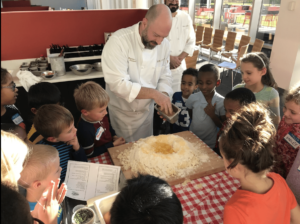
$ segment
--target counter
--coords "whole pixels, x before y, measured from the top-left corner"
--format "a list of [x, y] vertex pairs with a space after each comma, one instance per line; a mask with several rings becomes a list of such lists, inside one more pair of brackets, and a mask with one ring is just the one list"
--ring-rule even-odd
[[[104, 78], [103, 72], [102, 72], [94, 70], [89, 74], [84, 76], [80, 76], [76, 75], [71, 71], [66, 72], [66, 74], [62, 76], [56, 77], [53, 79], [48, 79], [50, 80], [43, 79], [43, 81], [48, 81], [46, 82], [54, 83], [65, 82], [82, 80], [100, 78]], [[1, 61], [1, 67], [7, 69], [13, 77], [13, 81], [15, 82], [17, 87], [21, 87], [20, 81], [16, 75], [19, 70], [20, 65], [24, 62], [28, 62], [35, 61], [35, 57], [31, 59], [11, 60], [5, 61]]]

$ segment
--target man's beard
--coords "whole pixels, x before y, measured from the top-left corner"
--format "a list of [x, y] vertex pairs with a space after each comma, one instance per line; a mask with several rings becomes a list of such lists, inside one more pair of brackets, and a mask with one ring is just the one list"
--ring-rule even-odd
[[[147, 35], [148, 28], [146, 28], [143, 32], [142, 30], [142, 34], [141, 36], [142, 42], [144, 45], [146, 49], [150, 49], [151, 50], [155, 48], [156, 46], [157, 45], [159, 45], [154, 41], [149, 41]], [[154, 45], [155, 46], [151, 45], [151, 42], [152, 44], [156, 44]]]
[[[169, 4], [168, 6], [171, 12], [172, 13], [176, 12], [179, 8], [179, 5], [177, 4]], [[173, 7], [171, 9], [171, 6], [176, 6], [175, 8]]]

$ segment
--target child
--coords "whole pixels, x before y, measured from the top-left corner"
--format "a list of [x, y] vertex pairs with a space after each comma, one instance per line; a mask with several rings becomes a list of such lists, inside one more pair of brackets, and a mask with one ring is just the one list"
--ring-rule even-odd
[[[61, 94], [59, 90], [54, 84], [46, 82], [42, 82], [31, 86], [29, 89], [28, 94], [28, 101], [29, 107], [34, 116], [35, 115], [40, 107], [46, 104], [60, 104], [61, 100]], [[29, 132], [27, 137], [30, 143], [35, 144], [43, 139], [43, 137], [38, 133], [37, 133], [35, 128], [33, 124]]]
[[[26, 198], [28, 202], [30, 207], [30, 211], [34, 210], [38, 200], [39, 200], [43, 193], [52, 181], [55, 182], [60, 176], [61, 171], [59, 155], [57, 149], [49, 145], [34, 145], [32, 150], [32, 154], [27, 162], [27, 164], [21, 173], [21, 177], [19, 182], [27, 191]], [[62, 209], [59, 205], [58, 210], [57, 223], [60, 224], [63, 217]], [[63, 183], [61, 187], [62, 192], [60, 193], [65, 194], [67, 189]]]
[[226, 125], [227, 122], [235, 112], [236, 112], [243, 106], [253, 102], [257, 102], [255, 96], [253, 92], [246, 88], [238, 88], [226, 94], [224, 102], [224, 106], [226, 114], [225, 113], [226, 119], [217, 135], [216, 144], [214, 151], [219, 155], [220, 155], [219, 146], [219, 136], [220, 134], [223, 130]]
[[158, 223], [171, 224], [183, 224], [183, 213], [180, 201], [167, 182], [159, 178], [148, 175], [140, 175], [136, 178], [127, 180], [127, 186], [125, 186], [117, 196], [108, 215], [105, 213], [106, 223], [115, 224], [141, 224], [139, 223], [148, 224]]
[[16, 101], [18, 94], [17, 95], [18, 90], [15, 83], [13, 82], [13, 78], [11, 74], [5, 69], [1, 68], [1, 123], [10, 123], [18, 125], [24, 129], [25, 131], [26, 129], [25, 124], [22, 118], [18, 109], [14, 104]]
[[62, 169], [60, 179], [61, 177], [61, 183], [64, 182], [65, 177], [67, 169], [68, 160], [73, 159], [79, 161], [87, 161], [83, 148], [80, 147], [76, 134], [77, 130], [74, 126], [74, 120], [72, 114], [65, 108], [59, 105], [53, 104], [48, 104], [50, 105], [45, 105], [39, 108], [36, 115], [34, 119], [34, 125], [38, 133], [39, 133], [45, 138], [36, 144], [50, 145], [54, 147], [58, 150], [60, 159], [60, 166]]
[[181, 92], [178, 92], [174, 93], [172, 101], [173, 105], [174, 104], [181, 109], [181, 111], [179, 115], [179, 119], [172, 126], [172, 133], [175, 133], [184, 131], [188, 131], [190, 126], [191, 120], [187, 108], [185, 104], [190, 95], [198, 88], [198, 83], [197, 85], [198, 79], [198, 72], [197, 70], [192, 68], [188, 68], [187, 70], [183, 71], [183, 73], [181, 83]]
[[199, 69], [198, 78], [198, 85], [200, 92], [191, 95], [186, 102], [186, 105], [189, 111], [192, 121], [190, 128], [190, 130], [209, 146], [209, 147], [214, 148], [217, 136], [217, 128], [222, 126], [221, 119], [225, 121], [225, 112], [223, 103], [224, 99], [221, 95], [216, 92], [216, 87], [220, 85], [220, 76], [218, 67], [212, 64], [206, 64]]
[[26, 143], [27, 143], [27, 135], [25, 130], [19, 126], [14, 124], [11, 124], [1, 123], [1, 130], [15, 134], [17, 136]]
[[233, 89], [244, 87], [250, 89], [255, 95], [257, 101], [262, 103], [269, 107], [271, 113], [271, 117], [276, 128], [278, 126], [280, 119], [279, 95], [276, 89], [274, 89], [277, 85], [270, 70], [269, 65], [270, 64], [269, 60], [265, 54], [261, 52], [256, 52], [254, 53], [248, 53], [241, 61], [241, 68], [243, 83], [236, 85]]
[[81, 117], [78, 122], [78, 133], [77, 131], [78, 139], [80, 144], [83, 148], [88, 158], [91, 158], [97, 156], [106, 152], [108, 148], [124, 144], [125, 142], [124, 138], [116, 136], [115, 132], [111, 126], [108, 118], [106, 109], [109, 101], [109, 96], [101, 86], [95, 82], [89, 81], [79, 86], [74, 92], [74, 96], [77, 108], [81, 113]]
[[275, 154], [278, 155], [278, 163], [274, 166], [274, 171], [279, 173], [285, 178], [286, 178], [294, 162], [298, 152], [300, 148], [300, 84], [290, 90], [285, 98], [285, 105], [283, 109], [284, 114], [282, 119], [278, 127], [276, 138]]
[[269, 173], [270, 168], [273, 166], [274, 157], [273, 150], [275, 131], [274, 127], [266, 109], [262, 106], [256, 103], [252, 103], [242, 107], [236, 114], [231, 117], [220, 138], [220, 151], [223, 157], [224, 164], [229, 174], [240, 181], [241, 187], [234, 193], [225, 206], [223, 219], [224, 224], [247, 223], [264, 224], [268, 223], [273, 224], [294, 223], [300, 223], [300, 208], [295, 199], [295, 197], [282, 177], [275, 173]]

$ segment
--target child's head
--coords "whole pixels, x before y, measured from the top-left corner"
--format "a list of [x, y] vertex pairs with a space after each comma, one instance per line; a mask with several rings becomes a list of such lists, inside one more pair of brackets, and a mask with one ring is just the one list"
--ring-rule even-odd
[[98, 84], [94, 82], [90, 81], [87, 82], [82, 84], [74, 91], [74, 96], [76, 104], [77, 107], [84, 116], [84, 117], [90, 121], [101, 121], [103, 118], [107, 113], [106, 109], [109, 101], [109, 97], [105, 90]]
[[189, 68], [184, 71], [183, 72], [181, 83], [181, 86], [182, 96], [187, 99], [198, 87], [198, 80], [197, 82], [198, 76], [198, 72], [196, 69], [192, 68]]
[[198, 78], [198, 86], [204, 96], [213, 96], [215, 89], [215, 88], [219, 86], [221, 82], [220, 79], [220, 75], [219, 70], [217, 66], [213, 64], [206, 64], [199, 69]]
[[34, 145], [26, 165], [21, 173], [21, 177], [18, 183], [25, 188], [29, 188], [33, 190], [39, 189], [39, 193], [43, 191], [48, 187], [50, 182], [55, 181], [60, 177], [61, 171], [59, 154], [57, 149], [52, 146], [48, 145]]
[[300, 123], [300, 83], [290, 89], [285, 98], [285, 105], [283, 109], [285, 121], [285, 123], [289, 124], [293, 124]]
[[26, 132], [23, 128], [18, 125], [13, 124], [9, 123], [2, 123], [1, 125], [1, 129], [7, 132], [13, 133], [14, 134], [19, 137], [19, 138], [25, 142], [27, 141], [27, 136]]
[[274, 144], [275, 130], [266, 108], [257, 103], [252, 103], [242, 107], [237, 113], [233, 115], [224, 130], [220, 138], [220, 151], [223, 157], [225, 166], [230, 174], [235, 177], [241, 165], [252, 172], [257, 174], [269, 170], [273, 165], [274, 160], [273, 149]]
[[46, 82], [42, 82], [31, 86], [29, 89], [28, 94], [28, 101], [30, 109], [33, 114], [36, 114], [38, 109], [42, 106], [48, 104], [60, 104], [61, 102], [61, 94], [59, 90], [54, 84]]
[[1, 105], [3, 106], [7, 105], [11, 105], [15, 103], [16, 102], [18, 89], [17, 89], [12, 77], [10, 73], [5, 69], [1, 68]]
[[28, 203], [26, 199], [19, 193], [10, 186], [5, 184], [4, 185], [1, 181], [1, 223], [18, 224], [20, 223], [25, 224], [30, 224], [34, 223], [33, 218], [31, 215], [30, 208]]
[[123, 188], [116, 198], [110, 211], [111, 217], [111, 224], [120, 224], [118, 223], [127, 224], [141, 224], [139, 223], [148, 224], [183, 224], [183, 214], [181, 205], [179, 200], [172, 190], [172, 189], [166, 181], [156, 177], [148, 175], [139, 175], [138, 177], [127, 181], [127, 186]]
[[247, 105], [253, 102], [256, 102], [256, 98], [253, 92], [250, 90], [246, 88], [238, 88], [234, 90], [233, 90], [226, 94], [224, 102], [224, 106], [226, 113], [226, 118], [229, 119], [233, 114], [239, 110], [242, 106]]
[[1, 130], [1, 182], [6, 183], [10, 185], [15, 185], [13, 186], [17, 187], [17, 182], [20, 177], [20, 174], [26, 164], [27, 159], [30, 151], [30, 149], [20, 138], [13, 134], [5, 131]]
[[68, 110], [62, 106], [55, 104], [48, 104], [50, 105], [45, 105], [39, 108], [36, 115], [34, 119], [34, 125], [38, 133], [42, 135], [46, 140], [53, 142], [57, 142], [61, 141], [63, 142], [67, 142], [75, 138], [77, 130], [74, 126], [74, 119], [72, 115], [69, 110]]
[[269, 66], [270, 62], [267, 56], [262, 52], [253, 52], [247, 54], [242, 58], [241, 63], [241, 68], [242, 78], [245, 83], [245, 84], [250, 86], [256, 84], [260, 82], [265, 85], [276, 88], [278, 86], [277, 85], [272, 74]]

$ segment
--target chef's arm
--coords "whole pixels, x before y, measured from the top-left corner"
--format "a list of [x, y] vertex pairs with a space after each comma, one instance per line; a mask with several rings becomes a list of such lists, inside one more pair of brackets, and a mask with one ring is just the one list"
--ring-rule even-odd
[[184, 60], [188, 55], [188, 53], [187, 53], [183, 51], [178, 57], [180, 61], [181, 59], [181, 61]]
[[144, 87], [141, 87], [141, 89], [139, 93], [136, 98], [137, 99], [152, 99], [160, 106], [162, 110], [167, 111], [169, 112], [167, 113], [172, 113], [172, 107], [169, 96], [168, 95], [166, 92], [163, 93], [155, 89], [148, 88]]

